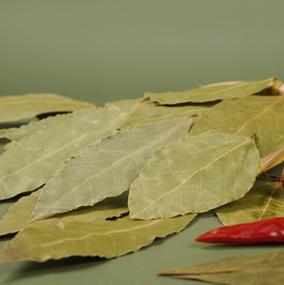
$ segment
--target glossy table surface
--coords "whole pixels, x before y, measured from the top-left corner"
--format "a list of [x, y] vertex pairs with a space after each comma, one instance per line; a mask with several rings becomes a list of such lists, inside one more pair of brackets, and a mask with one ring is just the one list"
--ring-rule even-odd
[[[0, 1], [0, 95], [17, 94], [32, 92], [52, 92], [100, 104], [113, 100], [142, 97], [145, 91], [181, 90], [212, 82], [242, 79], [260, 79], [274, 75], [283, 80], [284, 63], [283, 50], [283, 14], [284, 2], [280, 0], [262, 1], [228, 1], [222, 0], [210, 1], [176, 0], [134, 1], [126, 0], [110, 1], [84, 0], [38, 1], [34, 0], [18, 1]], [[181, 233], [162, 240], [155, 241], [153, 245], [133, 254], [107, 261], [94, 258], [75, 258], [41, 264], [27, 263], [0, 264], [0, 284], [23, 285], [48, 285], [53, 284], [72, 285], [145, 284], [149, 285], [164, 284], [202, 284], [196, 281], [185, 281], [156, 276], [159, 271], [170, 268], [191, 265], [233, 255], [248, 255], [260, 253], [276, 247], [272, 246], [250, 247], [230, 247], [201, 245], [193, 241], [196, 236], [221, 224], [212, 212], [199, 217]], [[9, 203], [4, 201], [0, 205], [0, 216], [4, 213]], [[0, 238], [1, 248], [9, 238]]]

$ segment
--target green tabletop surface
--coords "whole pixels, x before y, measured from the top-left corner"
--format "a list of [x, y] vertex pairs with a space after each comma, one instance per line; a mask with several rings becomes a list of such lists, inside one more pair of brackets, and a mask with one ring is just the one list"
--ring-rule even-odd
[[[32, 0], [0, 0], [0, 95], [24, 94], [31, 92], [52, 92], [83, 100], [87, 100], [99, 104], [114, 100], [142, 97], [145, 91], [159, 91], [182, 90], [214, 82], [230, 80], [252, 80], [275, 76], [283, 80], [284, 62], [283, 49], [284, 45], [283, 26], [284, 1], [278, 0], [265, 1], [255, 0], [248, 1], [164, 0], [55, 0], [44, 1]], [[197, 243], [194, 238], [208, 230], [220, 225], [216, 216], [212, 213], [206, 213], [195, 219], [192, 224], [180, 233], [161, 240], [157, 240], [150, 246], [132, 254], [109, 260], [77, 257], [39, 264], [22, 262], [18, 263], [0, 264], [0, 284], [23, 285], [87, 285], [91, 284], [102, 285], [130, 285], [204, 284], [197, 281], [186, 281], [157, 276], [158, 271], [210, 261], [228, 256], [258, 254], [281, 246], [210, 246]], [[11, 201], [0, 203], [0, 217], [4, 213]], [[1, 249], [12, 236], [0, 238]]]

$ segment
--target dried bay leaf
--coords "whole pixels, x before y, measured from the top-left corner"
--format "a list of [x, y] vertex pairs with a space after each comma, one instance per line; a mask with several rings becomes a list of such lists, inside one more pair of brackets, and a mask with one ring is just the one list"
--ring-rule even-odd
[[198, 213], [207, 211], [235, 200], [239, 199], [245, 195], [253, 185], [260, 166], [259, 153], [252, 138], [223, 133], [213, 130], [194, 136], [189, 135], [178, 141], [163, 147], [156, 152], [152, 159], [150, 159], [143, 169], [139, 176], [131, 186], [129, 196], [128, 204], [132, 218], [143, 219], [166, 218], [189, 213]]
[[[10, 206], [0, 221], [0, 236], [8, 234], [15, 233], [25, 228], [31, 222], [32, 214], [34, 210], [38, 200], [39, 195], [41, 190], [34, 192], [27, 196], [21, 198], [16, 202]], [[87, 207], [63, 214], [56, 216], [65, 219], [71, 216], [72, 220], [81, 220], [85, 219], [89, 220], [92, 219], [92, 221], [104, 220], [108, 218], [119, 217], [124, 214], [128, 213], [127, 202], [127, 198], [125, 194], [123, 194], [117, 197], [105, 199], [105, 200], [99, 203], [94, 207]]]
[[82, 206], [89, 206], [93, 205], [107, 197], [114, 197], [128, 190], [131, 184], [138, 176], [142, 168], [145, 164], [153, 155], [155, 151], [163, 145], [174, 141], [186, 135], [191, 127], [192, 123], [192, 118], [185, 118], [160, 122], [125, 130], [103, 140], [98, 144], [89, 147], [71, 160], [67, 161], [64, 167], [55, 178], [50, 181], [42, 190], [35, 211], [33, 218], [36, 219], [72, 210]]
[[[194, 115], [199, 118], [203, 112], [213, 105], [208, 104], [198, 105], [190, 105], [169, 107], [167, 106], [159, 106], [152, 104], [148, 102], [144, 102], [136, 111], [132, 113], [126, 121], [122, 128], [130, 128], [135, 127], [141, 125], [151, 124], [157, 122], [179, 119], [188, 116]], [[39, 121], [33, 121], [26, 125], [24, 125], [18, 128], [11, 128], [3, 130], [0, 130], [0, 138], [6, 138], [15, 141], [17, 141], [25, 137], [31, 135], [35, 130], [36, 132], [41, 125]], [[122, 101], [108, 103], [107, 106], [113, 106], [124, 107], [133, 105], [138, 103], [142, 100], [120, 100]], [[53, 124], [52, 120], [56, 117], [53, 117], [46, 120], [48, 124]]]
[[[141, 125], [151, 124], [157, 122], [168, 120], [173, 120], [181, 118], [188, 116], [199, 116], [210, 107], [214, 104], [202, 104], [174, 106], [162, 106], [154, 104], [148, 101], [149, 100], [144, 100], [141, 105], [141, 107], [131, 114], [122, 128], [129, 128]], [[121, 106], [128, 105], [137, 103], [142, 101], [135, 99], [133, 100], [123, 100], [107, 103], [106, 106], [112, 106], [110, 105]]]
[[[49, 181], [62, 166], [64, 161], [79, 152], [86, 147], [105, 137], [114, 133], [124, 122], [133, 109], [127, 109], [122, 110], [117, 107], [111, 107], [104, 109], [88, 109], [77, 111], [71, 114], [63, 115], [49, 119], [44, 120], [42, 124], [38, 123], [39, 129], [31, 135], [22, 139], [12, 148], [3, 153], [0, 157], [0, 199], [7, 199], [22, 193], [32, 191]], [[53, 124], [45, 123], [52, 119]]]
[[124, 193], [116, 197], [107, 198], [94, 206], [90, 207], [85, 207], [66, 213], [55, 216], [62, 221], [79, 221], [77, 222], [84, 221], [92, 222], [103, 221], [109, 219], [115, 218], [119, 218], [124, 215], [129, 213], [129, 208], [128, 210], [127, 203], [128, 193]]
[[10, 140], [15, 144], [20, 140], [24, 138], [28, 137], [35, 133], [35, 132], [39, 131], [41, 132], [46, 130], [44, 129], [48, 129], [62, 119], [68, 118], [72, 116], [71, 113], [70, 115], [61, 117], [57, 116], [49, 117], [43, 120], [39, 121], [32, 121], [27, 124], [21, 126], [17, 128], [9, 128], [0, 130], [0, 138], [5, 138]]
[[284, 276], [283, 272], [284, 264], [284, 250], [277, 250], [255, 256], [238, 256], [225, 258], [219, 261], [215, 261], [179, 269], [165, 271], [158, 274], [161, 276], [171, 276], [182, 279], [188, 279], [204, 281], [218, 284], [239, 285], [266, 285], [271, 284], [276, 285], [280, 285], [284, 284]]
[[192, 130], [191, 134], [196, 135], [208, 130], [212, 129], [235, 134], [250, 136], [255, 133], [256, 137], [256, 141], [262, 158], [263, 157], [272, 153], [279, 148], [284, 145], [284, 95], [280, 96], [253, 96], [232, 100], [226, 100], [216, 105], [208, 110], [195, 125]]
[[43, 132], [47, 129], [51, 128], [60, 121], [63, 120], [68, 119], [73, 117], [73, 115], [71, 114], [64, 114], [64, 116], [60, 115], [48, 117], [45, 119], [41, 120], [37, 120], [29, 122], [29, 123], [16, 128], [9, 128], [0, 130], [0, 138], [5, 138], [10, 140], [14, 142], [15, 143], [20, 140], [22, 139], [30, 136], [37, 132]]
[[284, 192], [282, 187], [279, 182], [271, 182], [260, 185], [257, 185], [253, 187], [248, 194], [247, 194], [241, 199], [237, 201], [231, 203], [220, 208], [215, 210], [216, 213], [221, 222], [225, 225], [230, 225], [251, 222], [269, 218], [278, 217], [284, 217]]
[[145, 94], [145, 98], [149, 98], [151, 101], [156, 102], [162, 105], [173, 105], [191, 102], [194, 103], [212, 102], [212, 101], [228, 99], [244, 97], [255, 94], [269, 87], [273, 86], [275, 79], [273, 78], [268, 78], [268, 79], [256, 81], [246, 81], [226, 82], [215, 84], [211, 84], [203, 87], [185, 91], [171, 92], [157, 93], [153, 93], [149, 92]]
[[15, 96], [0, 96], [0, 123], [17, 121], [26, 119], [31, 118], [37, 115], [42, 113], [64, 111], [72, 111], [81, 109], [90, 108], [94, 107], [96, 105], [86, 102], [84, 102], [72, 99], [62, 96], [54, 94], [45, 94], [40, 93], [38, 94], [30, 94]]
[[157, 238], [162, 238], [174, 233], [178, 233], [188, 225], [196, 215], [188, 215], [181, 217], [171, 219], [148, 221], [136, 221], [132, 220], [127, 216], [113, 221], [109, 220], [102, 221], [94, 220], [91, 214], [86, 219], [80, 219], [70, 216], [63, 219], [53, 218], [34, 222], [30, 224], [17, 234], [16, 237], [9, 242], [0, 253], [0, 262], [20, 261], [24, 260], [42, 262], [52, 259], [59, 259], [74, 256], [96, 256], [108, 258], [117, 257], [132, 252], [136, 251], [152, 243]]
[[17, 128], [12, 128], [4, 129], [0, 130], [0, 138], [5, 138], [10, 140], [16, 143], [18, 141], [33, 134], [34, 132], [47, 128], [52, 125], [58, 121], [58, 117], [56, 116], [54, 117], [48, 117], [48, 118], [41, 121], [32, 121], [29, 123], [25, 125], [23, 125]]
[[[31, 135], [35, 132], [54, 125], [57, 121], [58, 120], [58, 116], [53, 116], [55, 117], [49, 117], [43, 120], [39, 121], [32, 121], [25, 125], [23, 125], [19, 127], [14, 128], [0, 129], [0, 138], [6, 138], [13, 141], [18, 141], [26, 137]], [[119, 100], [121, 101], [116, 101], [112, 103], [108, 103], [106, 104], [106, 108], [113, 107], [117, 107], [121, 109], [134, 108], [139, 105], [139, 107], [135, 113], [142, 107], [142, 103], [141, 100]], [[132, 117], [131, 114], [130, 117]]]
[[137, 125], [142, 125], [151, 124], [151, 123], [177, 119], [192, 115], [199, 116], [211, 106], [209, 105], [188, 105], [172, 107], [164, 106], [159, 106], [146, 102], [135, 112], [131, 114], [123, 127], [128, 128], [133, 127]]
[[37, 202], [39, 194], [38, 191], [36, 191], [27, 196], [21, 198], [16, 202], [10, 206], [0, 221], [0, 236], [15, 233], [19, 231], [24, 228], [24, 227], [30, 220], [33, 211]]

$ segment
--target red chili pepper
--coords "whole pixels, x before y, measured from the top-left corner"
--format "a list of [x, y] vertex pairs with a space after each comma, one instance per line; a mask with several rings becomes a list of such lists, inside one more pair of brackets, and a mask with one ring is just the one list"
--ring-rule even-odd
[[256, 244], [279, 243], [284, 243], [284, 216], [279, 218], [272, 218], [250, 223], [247, 223], [221, 227], [208, 232], [196, 238], [196, 241], [210, 243], [236, 244]]

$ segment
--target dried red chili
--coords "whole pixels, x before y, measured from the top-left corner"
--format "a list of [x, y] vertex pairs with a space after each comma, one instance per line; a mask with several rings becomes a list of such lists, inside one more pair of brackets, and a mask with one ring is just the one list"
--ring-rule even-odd
[[196, 238], [196, 241], [210, 243], [236, 244], [256, 244], [279, 243], [284, 243], [284, 216], [279, 218], [272, 218], [250, 223], [247, 223], [221, 227], [210, 231]]

